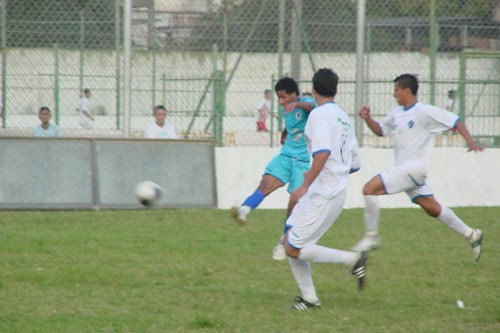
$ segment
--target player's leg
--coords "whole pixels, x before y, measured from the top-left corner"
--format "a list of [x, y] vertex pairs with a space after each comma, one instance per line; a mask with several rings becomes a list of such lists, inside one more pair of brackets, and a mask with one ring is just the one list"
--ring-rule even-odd
[[287, 161], [289, 158], [281, 154], [274, 157], [267, 165], [258, 188], [248, 197], [245, 200], [239, 207], [232, 207], [230, 211], [232, 217], [236, 223], [242, 226], [246, 224], [248, 214], [260, 204], [264, 199], [268, 195], [278, 188], [282, 186], [290, 180], [290, 173]]
[[[287, 223], [290, 228], [285, 237], [285, 246], [286, 252], [289, 257], [297, 260], [308, 261], [319, 263], [329, 263], [342, 264], [351, 268], [353, 273], [357, 278], [359, 289], [363, 287], [366, 271], [366, 265], [367, 255], [350, 251], [341, 250], [318, 245], [317, 242], [322, 236], [333, 224], [341, 213], [347, 194], [347, 190], [344, 190], [334, 198], [329, 200], [321, 199], [313, 199], [306, 194], [304, 198], [298, 203]], [[289, 264], [293, 265], [294, 261], [292, 259]], [[300, 278], [296, 276], [298, 283]]]
[[364, 218], [365, 236], [351, 249], [354, 251], [367, 251], [376, 249], [382, 244], [378, 234], [379, 224], [379, 212], [380, 210], [377, 196], [380, 195], [386, 194], [386, 192], [381, 175], [377, 175], [368, 181], [363, 188], [363, 193], [365, 205], [364, 210]]
[[253, 210], [258, 207], [265, 197], [274, 191], [278, 188], [283, 186], [284, 184], [281, 180], [272, 175], [268, 174], [264, 174], [258, 187], [251, 195], [246, 198], [240, 207], [232, 207], [230, 212], [235, 222], [242, 226], [246, 224], [247, 217], [249, 213]]
[[292, 159], [288, 159], [288, 167], [291, 174], [287, 191], [291, 194], [290, 195], [286, 215], [284, 221], [283, 231], [277, 243], [274, 247], [272, 253], [272, 258], [278, 261], [286, 259], [286, 255], [285, 250], [283, 243], [284, 234], [286, 233], [287, 229], [286, 225], [286, 221], [290, 215], [293, 209], [297, 203], [299, 198], [296, 197], [293, 193], [294, 190], [302, 185], [304, 175], [309, 169], [310, 164], [308, 161], [304, 161]]
[[479, 229], [474, 229], [470, 227], [457, 216], [452, 210], [438, 202], [432, 194], [432, 191], [425, 185], [413, 191], [408, 195], [412, 195], [412, 201], [419, 205], [430, 216], [436, 218], [456, 232], [464, 236], [468, 241], [472, 249], [473, 254], [473, 258], [476, 262], [480, 259], [481, 251], [481, 245], [483, 236], [483, 232]]
[[[410, 166], [396, 166], [385, 170], [379, 175], [374, 177], [364, 186], [363, 191], [365, 204], [364, 215], [365, 230], [366, 232], [365, 237], [352, 248], [353, 251], [373, 250], [381, 246], [381, 240], [378, 234], [379, 230], [379, 208], [377, 196], [387, 194], [394, 194], [409, 191], [419, 186], [418, 181], [424, 182], [426, 175], [418, 167]], [[410, 172], [416, 173], [412, 171], [417, 169], [418, 175], [412, 176]]]

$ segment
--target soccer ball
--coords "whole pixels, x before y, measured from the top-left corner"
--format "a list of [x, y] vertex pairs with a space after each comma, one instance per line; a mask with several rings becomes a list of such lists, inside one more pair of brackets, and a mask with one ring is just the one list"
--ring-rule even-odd
[[156, 205], [160, 200], [162, 196], [163, 192], [159, 185], [149, 180], [139, 182], [136, 186], [135, 191], [136, 198], [143, 206], [150, 207]]

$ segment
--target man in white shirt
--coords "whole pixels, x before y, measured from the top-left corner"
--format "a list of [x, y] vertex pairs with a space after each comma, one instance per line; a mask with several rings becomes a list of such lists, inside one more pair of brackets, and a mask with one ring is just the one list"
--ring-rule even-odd
[[58, 125], [54, 124], [50, 122], [51, 112], [49, 108], [44, 106], [39, 109], [39, 118], [41, 123], [35, 127], [33, 131], [33, 135], [39, 137], [62, 137], [62, 132]]
[[84, 129], [92, 129], [92, 123], [94, 120], [93, 116], [91, 115], [90, 108], [90, 102], [89, 98], [91, 97], [91, 93], [90, 89], [84, 89], [83, 94], [84, 92], [84, 96], [79, 100], [77, 104], [76, 109], [80, 114], [80, 118], [79, 123]]
[[354, 251], [377, 249], [382, 244], [378, 235], [379, 215], [379, 209], [377, 196], [404, 192], [430, 216], [438, 219], [456, 232], [462, 235], [468, 240], [473, 252], [473, 260], [478, 261], [481, 253], [482, 231], [478, 229], [472, 229], [456, 216], [452, 210], [436, 201], [432, 190], [426, 183], [427, 175], [437, 133], [454, 127], [465, 140], [468, 146], [468, 151], [482, 152], [484, 148], [476, 144], [468, 131], [456, 114], [431, 105], [427, 105], [417, 101], [418, 81], [414, 75], [404, 74], [397, 77], [394, 81], [394, 95], [399, 105], [391, 110], [387, 116], [378, 122], [372, 118], [370, 109], [366, 107], [360, 108], [359, 115], [376, 135], [381, 136], [393, 134], [396, 162], [396, 166], [385, 170], [380, 174], [375, 176], [364, 185], [363, 192], [365, 204], [364, 219], [366, 234], [364, 238], [353, 247]]
[[178, 139], [178, 136], [176, 132], [174, 127], [170, 124], [166, 123], [167, 109], [162, 105], [157, 105], [154, 109], [154, 114], [155, 119], [148, 124], [144, 131], [144, 137], [151, 139]]
[[355, 252], [328, 248], [317, 244], [320, 238], [331, 227], [342, 211], [347, 195], [348, 177], [350, 173], [357, 171], [360, 167], [358, 144], [354, 132], [354, 127], [349, 118], [344, 112], [334, 101], [337, 90], [338, 76], [332, 70], [324, 68], [317, 71], [313, 77], [313, 94], [318, 106], [311, 111], [305, 129], [305, 136], [309, 153], [312, 158], [312, 164], [310, 169], [305, 175], [302, 185], [291, 193], [298, 201], [286, 223], [287, 230], [284, 241], [285, 249], [293, 274], [301, 292], [291, 309], [300, 311], [320, 307], [321, 303], [317, 297], [311, 274], [310, 262], [342, 264], [349, 267], [352, 275], [356, 277], [359, 289], [363, 288], [365, 281], [367, 256], [367, 252]]

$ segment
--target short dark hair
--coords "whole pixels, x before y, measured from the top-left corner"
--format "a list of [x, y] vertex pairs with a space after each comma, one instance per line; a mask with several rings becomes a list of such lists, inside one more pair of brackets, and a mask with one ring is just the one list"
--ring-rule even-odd
[[272, 90], [270, 89], [265, 89], [264, 92], [264, 94], [272, 93]]
[[165, 110], [163, 111], [167, 112], [167, 110], [165, 106], [163, 105], [157, 105], [154, 107], [153, 114], [154, 115], [156, 115], [156, 111], [159, 110]]
[[42, 111], [49, 111], [47, 112], [51, 113], [51, 109], [50, 111], [49, 107], [45, 106], [41, 106], [38, 112], [39, 115]]
[[85, 93], [89, 93], [90, 91], [90, 89], [86, 88], [82, 91]]
[[404, 89], [408, 88], [412, 91], [413, 95], [417, 95], [418, 90], [419, 86], [418, 80], [416, 76], [411, 74], [403, 74], [395, 78], [393, 82], [395, 83], [400, 87]]
[[298, 95], [300, 95], [299, 92], [298, 84], [297, 83], [293, 78], [289, 77], [284, 77], [279, 80], [278, 81], [275, 86], [275, 92], [281, 91], [285, 91], [288, 95], [294, 92]]
[[312, 79], [313, 87], [317, 94], [327, 97], [333, 97], [336, 95], [339, 78], [337, 74], [332, 70], [328, 68], [322, 68], [317, 70]]

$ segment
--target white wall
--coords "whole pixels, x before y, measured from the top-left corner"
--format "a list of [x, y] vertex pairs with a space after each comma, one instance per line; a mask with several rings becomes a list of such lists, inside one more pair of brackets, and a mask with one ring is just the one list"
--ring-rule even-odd
[[[466, 148], [436, 148], [433, 155], [432, 164], [427, 183], [433, 190], [438, 201], [447, 206], [495, 206], [500, 205], [500, 149], [488, 149], [481, 153], [468, 153]], [[240, 205], [243, 200], [254, 191], [260, 181], [263, 170], [272, 157], [279, 153], [279, 148], [231, 148], [216, 148], [216, 168], [218, 199], [218, 208], [226, 209], [234, 205]], [[359, 172], [350, 176], [350, 185], [346, 208], [364, 207], [361, 191], [364, 183], [384, 169], [394, 164], [393, 149], [385, 149], [361, 148], [362, 168]], [[264, 200], [259, 208], [285, 208], [288, 201], [288, 195], [285, 188], [281, 188]], [[397, 207], [417, 207], [403, 194], [381, 197], [380, 202], [382, 208]]]

